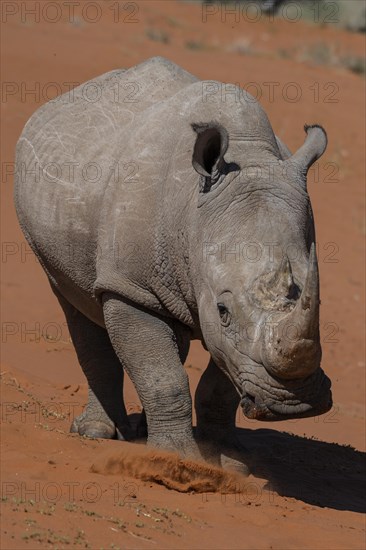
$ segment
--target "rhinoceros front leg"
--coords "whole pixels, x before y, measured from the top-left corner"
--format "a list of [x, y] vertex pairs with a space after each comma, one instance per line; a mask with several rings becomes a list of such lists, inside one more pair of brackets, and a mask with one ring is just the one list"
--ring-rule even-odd
[[193, 458], [201, 458], [197, 445], [193, 437], [192, 424], [192, 406], [187, 374], [182, 366], [189, 348], [189, 335], [185, 327], [172, 319], [165, 318], [131, 303], [116, 295], [107, 293], [103, 297], [105, 323], [113, 346], [126, 371], [134, 384], [146, 413], [148, 432], [148, 445], [174, 451]]
[[107, 331], [90, 320], [70, 304], [57, 290], [53, 288], [63, 310], [66, 318], [70, 334], [81, 366], [88, 382], [88, 403], [83, 413], [73, 420], [70, 431], [91, 437], [111, 439], [116, 437], [120, 439], [132, 439], [133, 435], [128, 419], [123, 399], [123, 368], [112, 347]]
[[236, 389], [226, 375], [219, 369], [211, 358], [209, 363], [198, 384], [195, 396], [195, 406], [197, 421], [197, 438], [204, 443], [206, 458], [220, 463], [222, 467], [235, 470], [247, 475], [249, 470], [244, 463], [246, 450], [237, 439], [235, 424], [236, 414], [240, 399]]

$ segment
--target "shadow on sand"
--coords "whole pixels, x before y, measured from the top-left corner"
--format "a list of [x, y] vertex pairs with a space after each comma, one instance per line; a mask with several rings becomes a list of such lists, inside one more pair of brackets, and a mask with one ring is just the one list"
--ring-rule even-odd
[[366, 512], [365, 484], [366, 478], [365, 472], [366, 454], [358, 451], [349, 446], [345, 446], [302, 437], [269, 429], [248, 430], [244, 429], [237, 429], [237, 434], [241, 443], [248, 451], [246, 462], [254, 476], [267, 479], [268, 483], [265, 488], [275, 491], [280, 495], [294, 498], [316, 506], [356, 512]]
[[[241, 446], [247, 450], [242, 455], [253, 476], [268, 480], [264, 488], [273, 491], [284, 497], [291, 497], [316, 506], [362, 513], [366, 512], [366, 454], [356, 450], [351, 447], [298, 436], [286, 432], [282, 432], [271, 429], [261, 429], [253, 430], [237, 428], [235, 432]], [[133, 414], [128, 416], [135, 429], [139, 424], [141, 428], [140, 438], [146, 436], [146, 419], [139, 414]]]

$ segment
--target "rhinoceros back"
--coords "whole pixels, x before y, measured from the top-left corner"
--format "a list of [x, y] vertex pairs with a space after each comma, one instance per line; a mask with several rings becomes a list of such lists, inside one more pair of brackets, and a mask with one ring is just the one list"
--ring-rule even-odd
[[119, 163], [123, 158], [125, 127], [132, 128], [136, 115], [153, 105], [162, 101], [198, 79], [174, 64], [162, 58], [153, 58], [128, 70], [114, 70], [90, 81], [44, 105], [28, 121], [18, 142], [16, 154], [15, 203], [20, 224], [27, 239], [42, 264], [52, 283], [67, 299], [93, 320], [102, 323], [100, 308], [93, 298], [93, 286], [96, 278], [95, 261], [97, 254], [98, 221], [104, 194], [109, 181], [116, 177], [116, 165], [119, 171], [125, 169], [127, 178], [133, 167], [128, 163]]

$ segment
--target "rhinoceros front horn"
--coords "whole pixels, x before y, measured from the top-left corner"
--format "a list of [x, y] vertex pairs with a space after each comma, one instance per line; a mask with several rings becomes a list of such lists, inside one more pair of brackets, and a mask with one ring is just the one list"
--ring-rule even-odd
[[319, 282], [318, 267], [315, 248], [315, 244], [312, 243], [309, 256], [307, 273], [299, 302], [293, 311], [290, 315], [290, 320], [296, 327], [298, 336], [303, 339], [312, 340], [316, 340], [319, 335], [319, 307], [320, 303], [319, 294]]
[[289, 169], [290, 173], [293, 172], [303, 178], [306, 178], [306, 174], [313, 163], [322, 156], [327, 146], [327, 134], [322, 126], [316, 124], [314, 125], [305, 125], [304, 128], [307, 135], [304, 143], [298, 150], [298, 151], [285, 161], [285, 166]]
[[291, 379], [308, 377], [320, 366], [321, 352], [319, 329], [319, 284], [318, 267], [314, 242], [309, 255], [307, 272], [300, 298], [297, 302], [296, 307], [289, 313], [283, 316], [271, 337], [270, 341], [266, 342], [264, 353], [264, 364], [271, 373], [281, 378]]
[[312, 243], [309, 256], [307, 273], [304, 286], [301, 295], [301, 308], [304, 312], [309, 313], [309, 320], [310, 324], [308, 328], [312, 335], [315, 322], [318, 323], [319, 317], [319, 279], [317, 258], [316, 257], [315, 244]]

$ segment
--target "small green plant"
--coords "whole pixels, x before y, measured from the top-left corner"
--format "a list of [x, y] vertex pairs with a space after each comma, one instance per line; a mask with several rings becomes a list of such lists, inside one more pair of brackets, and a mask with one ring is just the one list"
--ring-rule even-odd
[[89, 510], [84, 510], [81, 512], [90, 517], [94, 517], [101, 518], [103, 517], [99, 514], [93, 511]]
[[53, 514], [55, 510], [55, 506], [53, 505], [48, 504], [47, 502], [42, 502], [43, 506], [38, 510], [37, 510], [41, 515], [45, 515], [49, 516], [53, 515]]
[[28, 526], [33, 526], [37, 523], [36, 520], [30, 519], [26, 519], [25, 522]]
[[66, 502], [64, 505], [64, 509], [69, 512], [73, 512], [77, 510], [77, 506], [76, 503], [72, 502]]
[[204, 49], [205, 46], [204, 45], [202, 42], [194, 40], [188, 40], [187, 42], [186, 40], [185, 46], [189, 49], [197, 51], [200, 50]]
[[309, 48], [308, 53], [309, 59], [315, 63], [319, 65], [330, 65], [332, 61], [332, 54], [328, 45], [323, 42], [319, 42], [314, 44]]
[[283, 59], [291, 59], [292, 56], [291, 55], [290, 51], [284, 48], [280, 48], [278, 51], [278, 56]]
[[182, 22], [174, 17], [169, 16], [169, 17], [166, 18], [168, 24], [173, 27], [180, 28], [184, 26]]
[[174, 515], [180, 518], [184, 519], [189, 523], [193, 522], [192, 521], [192, 518], [189, 516], [185, 514], [185, 513], [178, 509], [177, 509], [172, 512], [172, 515]]
[[66, 536], [60, 535], [51, 530], [52, 529], [48, 529], [44, 531], [35, 531], [31, 533], [24, 533], [21, 538], [24, 540], [30, 540], [40, 542], [46, 542], [51, 544], [53, 548], [55, 544], [59, 543], [68, 545], [71, 543], [70, 539]]
[[343, 66], [350, 70], [352, 72], [359, 75], [365, 75], [366, 71], [366, 65], [365, 58], [363, 57], [355, 56], [353, 55], [349, 55], [349, 56], [342, 58], [341, 62]]
[[162, 29], [148, 28], [146, 31], [146, 36], [151, 40], [162, 43], [167, 44], [170, 42], [170, 38], [168, 33]]
[[74, 544], [78, 544], [83, 545], [86, 547], [89, 547], [89, 545], [85, 539], [85, 532], [82, 530], [78, 530], [77, 534], [74, 539]]

